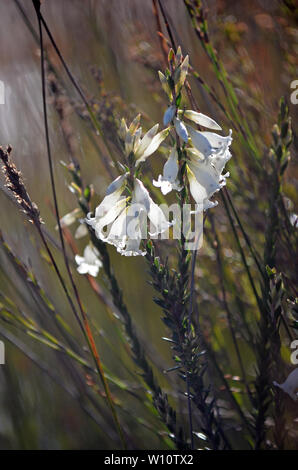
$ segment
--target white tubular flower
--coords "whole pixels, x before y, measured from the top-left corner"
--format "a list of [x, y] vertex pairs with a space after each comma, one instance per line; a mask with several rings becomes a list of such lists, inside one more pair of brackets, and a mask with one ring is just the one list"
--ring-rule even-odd
[[192, 121], [199, 125], [210, 129], [217, 130], [222, 130], [222, 129], [214, 120], [207, 116], [201, 113], [196, 112], [192, 110], [186, 110], [184, 111], [180, 111], [179, 115], [180, 114], [183, 114], [183, 117]]
[[[141, 240], [147, 238], [147, 219], [148, 217], [151, 223], [150, 227], [153, 227], [153, 232], [148, 233], [153, 237], [154, 237], [168, 230], [172, 224], [167, 221], [165, 216], [161, 209], [152, 200], [147, 190], [139, 179], [135, 179], [134, 190], [133, 190], [131, 203], [129, 207], [125, 209], [118, 219], [112, 226], [109, 239], [113, 233], [113, 237], [118, 232], [120, 242], [117, 247], [118, 252], [125, 256], [136, 256], [140, 255], [144, 256], [146, 252], [141, 250], [140, 247]], [[110, 243], [115, 244], [110, 238]]]
[[103, 241], [116, 247], [118, 252], [126, 256], [131, 256], [144, 255], [147, 253], [140, 249], [141, 240], [147, 238], [147, 219], [148, 217], [154, 229], [150, 235], [155, 236], [167, 230], [172, 224], [167, 221], [161, 209], [154, 203], [145, 187], [140, 180], [134, 179], [134, 188], [131, 196], [127, 198], [121, 194], [125, 191], [125, 182], [127, 173], [116, 179], [108, 188], [107, 194], [99, 206], [96, 208], [94, 218], [89, 215], [86, 220], [93, 228], [97, 237]]
[[194, 129], [194, 128], [188, 125], [187, 126], [188, 131], [191, 139], [191, 142], [194, 148], [198, 151], [200, 155], [206, 158], [212, 153], [212, 145], [204, 135], [202, 135], [203, 133]]
[[294, 401], [298, 401], [298, 396], [297, 392], [298, 388], [298, 367], [291, 372], [287, 378], [284, 383], [280, 384], [274, 381], [273, 384], [281, 389], [291, 397]]
[[139, 144], [135, 150], [136, 162], [136, 166], [145, 161], [148, 157], [154, 153], [169, 134], [169, 129], [167, 128], [158, 133], [152, 138], [150, 138], [150, 131], [153, 131], [153, 129], [156, 129], [155, 134], [158, 128], [158, 124], [148, 131], [140, 141]]
[[94, 217], [92, 217], [88, 214], [86, 222], [92, 226], [95, 231], [96, 236], [103, 241], [106, 241], [106, 236], [103, 230], [105, 226], [106, 226], [113, 222], [118, 216], [124, 208], [126, 203], [126, 199], [121, 196], [125, 188], [125, 181], [128, 174], [124, 174], [115, 179], [109, 186], [107, 189], [105, 198], [103, 200], [100, 205], [96, 208]]
[[151, 223], [150, 229], [153, 224], [154, 228], [154, 232], [149, 232], [150, 235], [154, 237], [164, 232], [169, 229], [169, 227], [173, 225], [173, 223], [168, 222], [163, 212], [157, 204], [155, 204], [150, 196], [148, 191], [140, 180], [136, 179], [135, 181], [134, 196], [137, 203], [143, 206]]
[[156, 124], [148, 131], [147, 132], [140, 141], [136, 151], [136, 157], [137, 159], [141, 158], [144, 153], [156, 135], [160, 124]]
[[[120, 243], [118, 243], [117, 250], [121, 255], [128, 256], [136, 256], [140, 255], [143, 256], [147, 253], [141, 250], [140, 247], [141, 240], [147, 237], [147, 220], [146, 209], [143, 204], [138, 202], [137, 194], [135, 189], [132, 195], [132, 199], [129, 207], [125, 209], [119, 218], [121, 217], [122, 221], [119, 221], [118, 226], [122, 232], [120, 235]], [[117, 220], [113, 225], [111, 230], [115, 232], [114, 226]], [[135, 183], [136, 185], [137, 179]]]
[[82, 222], [81, 222], [78, 228], [77, 227], [74, 237], [75, 235], [75, 239], [79, 239], [82, 238], [88, 234], [88, 230], [86, 226], [84, 221]]
[[186, 143], [188, 142], [188, 132], [183, 122], [179, 119], [175, 117], [173, 118], [175, 129], [179, 137]]
[[173, 119], [176, 113], [176, 106], [174, 105], [170, 105], [172, 106], [169, 106], [164, 114], [163, 121], [164, 126], [168, 126], [169, 124]]
[[164, 166], [163, 171], [163, 175], [159, 175], [158, 179], [157, 181], [153, 180], [153, 185], [161, 188], [161, 192], [165, 195], [172, 191], [172, 190], [176, 190], [180, 191], [182, 189], [179, 185], [179, 182], [177, 178], [179, 169], [178, 164], [178, 156], [176, 148], [173, 148], [167, 161]]
[[209, 132], [200, 132], [190, 128], [190, 136], [195, 149], [187, 153], [190, 157], [187, 166], [187, 171], [191, 194], [198, 205], [204, 210], [216, 206], [217, 202], [209, 201], [213, 194], [221, 189], [226, 183], [226, 179], [230, 173], [223, 175], [222, 172], [227, 162], [231, 157], [229, 147], [232, 141], [231, 133], [225, 137]]
[[201, 209], [205, 210], [217, 205], [217, 202], [211, 202], [209, 199], [214, 193], [218, 191], [221, 187], [219, 183], [219, 177], [217, 172], [214, 167], [206, 162], [202, 161], [201, 164], [196, 164], [192, 163], [188, 164], [187, 169], [188, 180], [190, 187], [190, 191], [194, 199]]
[[[88, 234], [88, 231], [86, 226], [84, 222], [81, 218], [83, 214], [81, 210], [82, 209], [76, 208], [71, 212], [63, 216], [60, 220], [61, 228], [63, 229], [72, 225], [78, 221], [80, 225], [77, 228], [75, 232], [75, 239], [79, 239], [82, 238]], [[58, 230], [58, 224], [54, 229]]]
[[[195, 129], [191, 125], [186, 125], [179, 119], [174, 116], [173, 120], [177, 134], [184, 142], [188, 142], [191, 146], [185, 147], [188, 157], [186, 169], [191, 193], [200, 210], [204, 210], [216, 206], [217, 202], [210, 201], [210, 198], [226, 184], [226, 179], [230, 173], [222, 174], [226, 164], [231, 157], [229, 147], [232, 141], [231, 130], [228, 136], [222, 136], [212, 132], [202, 132]], [[180, 190], [177, 179], [178, 171], [178, 158], [173, 149], [168, 160], [164, 166], [163, 175], [159, 175], [158, 180], [153, 182], [154, 186], [159, 187], [164, 195], [168, 193], [173, 189]], [[205, 115], [191, 110], [178, 111], [178, 115], [182, 115], [186, 118], [200, 125], [214, 129], [221, 129], [219, 125], [212, 119]]]
[[99, 270], [102, 266], [102, 263], [98, 256], [100, 256], [96, 248], [92, 244], [88, 244], [85, 248], [83, 257], [78, 255], [75, 256], [75, 260], [78, 265], [77, 271], [81, 274], [88, 274], [94, 277], [98, 275]]
[[[60, 224], [62, 229], [63, 228], [68, 227], [75, 223], [82, 214], [82, 212], [78, 207], [71, 212], [66, 214], [60, 219]], [[58, 230], [58, 225], [54, 228], [57, 230]]]

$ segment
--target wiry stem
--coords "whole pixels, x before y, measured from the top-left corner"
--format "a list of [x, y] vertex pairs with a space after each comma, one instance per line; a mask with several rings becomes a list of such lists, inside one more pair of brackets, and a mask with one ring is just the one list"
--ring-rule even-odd
[[[40, 10], [40, 0], [33, 0], [33, 2], [38, 21], [41, 53], [41, 66], [42, 92], [44, 119], [44, 123], [46, 138], [47, 152], [50, 172], [51, 184], [58, 227], [64, 261], [68, 274], [81, 314], [84, 326], [84, 334], [93, 357], [100, 377], [105, 391], [108, 403], [110, 407], [121, 442], [124, 448], [126, 447], [124, 436], [113, 401], [109, 387], [103, 369], [89, 324], [86, 313], [84, 309], [79, 295], [78, 290], [73, 278], [69, 264], [65, 248], [63, 233], [61, 225], [56, 190], [50, 144], [47, 114], [45, 80], [44, 53], [42, 27], [42, 20]], [[42, 237], [43, 235], [39, 227], [39, 233]]]
[[42, 13], [40, 11], [40, 0], [32, 0], [34, 4], [38, 4], [38, 11], [39, 19], [43, 25], [54, 48], [71, 82], [77, 91], [85, 106], [89, 114], [92, 123], [95, 129], [101, 137], [108, 151], [109, 155], [114, 163], [116, 163], [115, 159], [106, 140], [101, 128], [95, 116], [93, 111], [84, 94], [76, 80], [72, 74], [61, 53], [52, 35], [47, 23], [43, 17]]
[[[109, 288], [113, 301], [114, 305], [120, 313], [121, 319], [125, 329], [125, 332], [129, 340], [132, 352], [133, 360], [143, 372], [142, 376], [145, 382], [153, 394], [153, 403], [158, 412], [163, 423], [167, 426], [178, 449], [187, 449], [188, 447], [184, 439], [182, 429], [176, 429], [176, 411], [169, 405], [167, 395], [163, 392], [154, 375], [153, 370], [148, 361], [143, 347], [138, 337], [133, 324], [131, 316], [124, 301], [122, 292], [111, 266], [109, 254], [106, 245], [100, 240], [96, 236], [90, 225], [87, 225], [88, 230], [92, 243], [99, 250], [105, 273], [109, 281]], [[80, 206], [86, 217], [90, 211], [90, 205], [88, 200], [84, 198], [84, 190], [82, 181], [79, 173], [79, 169], [71, 165], [68, 168], [80, 190], [82, 195], [79, 200]]]

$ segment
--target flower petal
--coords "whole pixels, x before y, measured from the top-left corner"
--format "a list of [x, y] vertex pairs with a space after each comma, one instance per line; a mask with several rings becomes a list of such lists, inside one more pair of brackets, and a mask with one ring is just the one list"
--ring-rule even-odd
[[115, 191], [119, 191], [121, 188], [122, 190], [128, 173], [124, 173], [126, 174], [121, 175], [114, 180], [108, 187], [106, 191], [106, 195], [109, 195], [115, 192]]
[[164, 126], [168, 126], [169, 124], [173, 119], [175, 115], [176, 111], [176, 106], [174, 105], [170, 105], [172, 106], [169, 106], [164, 114], [163, 118], [163, 122]]
[[126, 232], [127, 210], [127, 207], [123, 211], [117, 218], [114, 222], [111, 227], [108, 236], [103, 240], [106, 242], [117, 247], [122, 248], [125, 246], [126, 241], [127, 237]]
[[223, 153], [218, 153], [214, 154], [210, 157], [210, 161], [214, 166], [218, 172], [220, 174], [221, 174], [226, 164], [232, 156], [229, 150], [227, 150]]
[[119, 135], [122, 140], [125, 141], [126, 136], [128, 132], [128, 128], [126, 122], [124, 118], [122, 118], [119, 130]]
[[159, 124], [156, 124], [148, 131], [147, 132], [140, 141], [140, 143], [138, 147], [135, 152], [135, 155], [137, 159], [142, 156], [142, 155], [145, 151], [152, 141], [158, 130], [159, 126]]
[[95, 209], [95, 217], [91, 217], [89, 214], [85, 220], [87, 223], [93, 227], [98, 238], [104, 240], [106, 237], [105, 233], [103, 233], [103, 228], [113, 222], [124, 208], [126, 203], [126, 198], [121, 196], [123, 191], [125, 187], [125, 181], [128, 174], [124, 174], [113, 181], [107, 189], [107, 194], [99, 206]]
[[192, 144], [205, 158], [211, 154], [212, 152], [212, 148], [211, 144], [207, 138], [200, 132], [196, 130], [191, 126], [187, 125], [188, 132], [192, 142]]
[[178, 46], [177, 51], [175, 57], [175, 66], [177, 67], [179, 66], [181, 62], [182, 56], [181, 46]]
[[138, 248], [140, 247], [141, 240], [147, 238], [147, 212], [143, 205], [144, 204], [137, 203], [136, 200], [135, 195], [133, 195], [132, 202], [130, 206], [127, 211], [126, 238], [125, 247], [118, 246], [117, 251], [126, 256], [132, 256], [143, 255], [147, 253], [142, 251]]
[[85, 260], [84, 257], [77, 255], [75, 255], [75, 260], [78, 265], [82, 264], [82, 262], [83, 264]]
[[222, 136], [212, 132], [201, 132], [201, 135], [207, 139], [212, 147], [215, 149], [219, 149], [223, 147], [226, 149], [231, 143], [232, 142], [231, 131], [230, 129], [230, 134], [227, 136]]
[[87, 264], [94, 264], [98, 258], [99, 255], [98, 251], [93, 245], [89, 244], [85, 247], [84, 252], [84, 258]]
[[154, 203], [150, 196], [148, 191], [140, 180], [136, 179], [135, 184], [135, 197], [137, 202], [143, 205], [147, 213], [148, 217], [154, 226], [156, 231], [153, 233], [149, 232], [151, 236], [155, 236], [162, 233], [167, 230], [173, 224], [166, 220], [166, 218], [163, 212], [158, 205]]
[[149, 156], [155, 152], [163, 141], [168, 136], [169, 130], [168, 128], [167, 128], [157, 134], [151, 141], [151, 142], [142, 155], [138, 158], [136, 162], [137, 167], [140, 163], [145, 161]]
[[136, 131], [134, 135], [133, 144], [133, 148], [134, 154], [138, 148], [140, 144], [142, 132], [142, 127], [139, 127]]
[[200, 165], [192, 165], [191, 163], [187, 165], [188, 178], [190, 186], [190, 191], [196, 203], [200, 205], [204, 210], [208, 208], [212, 207], [216, 204], [210, 201], [209, 202], [209, 198], [217, 191], [222, 187], [219, 183], [219, 177], [215, 169], [209, 164], [204, 162]]
[[88, 264], [84, 263], [80, 264], [77, 268], [77, 271], [81, 274], [87, 274], [89, 270], [89, 268]]
[[[71, 212], [64, 215], [60, 220], [60, 224], [62, 228], [67, 227], [73, 224], [79, 218], [82, 213], [80, 209], [78, 207]], [[58, 225], [57, 224], [56, 229], [58, 229]]]
[[125, 249], [117, 249], [117, 250], [121, 255], [126, 256], [140, 256], [138, 255], [144, 256], [146, 255], [146, 251], [144, 251], [140, 250], [140, 245], [141, 239], [129, 239], [126, 245]]
[[176, 180], [178, 173], [179, 169], [178, 164], [178, 154], [176, 148], [173, 148], [167, 161], [164, 166], [163, 173], [164, 178], [172, 182]]
[[206, 157], [194, 147], [188, 147], [185, 149], [188, 156], [190, 160], [195, 161], [199, 160], [200, 161], [206, 160], [205, 159]]
[[167, 95], [171, 102], [172, 98], [172, 93], [166, 77], [161, 71], [158, 71], [159, 78], [161, 82], [161, 85], [163, 89]]
[[139, 113], [134, 119], [130, 125], [128, 130], [131, 135], [134, 135], [140, 123], [141, 114]]
[[175, 70], [174, 75], [174, 79], [176, 91], [178, 94], [181, 88], [184, 84], [188, 72], [189, 62], [189, 56], [187, 55], [180, 66]]
[[148, 214], [148, 216], [155, 228], [155, 232], [149, 232], [150, 236], [156, 236], [168, 230], [173, 224], [167, 220], [163, 212], [159, 206], [153, 202], [154, 201], [150, 198], [151, 199], [150, 210]]
[[163, 176], [159, 175], [158, 179], [157, 181], [153, 180], [153, 185], [161, 188], [161, 192], [165, 195], [172, 191], [173, 189], [180, 190], [179, 183], [177, 177], [179, 169], [178, 164], [178, 158], [177, 149], [173, 148], [167, 161], [164, 166], [163, 172]]
[[95, 219], [99, 217], [103, 217], [119, 200], [125, 187], [125, 181], [127, 176], [127, 172], [125, 174], [118, 177], [109, 185], [106, 191], [106, 195], [95, 211], [95, 218], [87, 217], [86, 222], [92, 225]]
[[205, 127], [216, 130], [221, 130], [221, 127], [214, 120], [207, 116], [201, 113], [196, 112], [192, 110], [187, 110], [183, 112], [182, 112], [184, 117], [204, 127]]
[[174, 121], [175, 129], [178, 135], [183, 141], [187, 143], [188, 141], [188, 133], [186, 128], [183, 122], [178, 119], [179, 118], [174, 118]]
[[291, 225], [296, 228], [298, 227], [298, 215], [294, 213], [291, 213], [289, 217]]
[[125, 153], [127, 157], [133, 150], [134, 139], [134, 135], [129, 132], [126, 134], [125, 141]]
[[79, 239], [82, 238], [88, 234], [88, 230], [85, 223], [81, 223], [77, 229], [74, 236], [75, 236], [75, 239]]
[[89, 270], [88, 271], [89, 275], [94, 276], [92, 277], [97, 277], [99, 271], [99, 267], [95, 265], [96, 266], [89, 266]]
[[103, 231], [104, 227], [105, 227], [114, 222], [116, 219], [121, 213], [126, 206], [127, 202], [127, 198], [124, 197], [119, 200], [102, 216], [100, 217], [97, 212], [97, 214], [94, 221], [92, 225], [95, 230], [96, 234], [96, 235], [99, 239], [104, 240], [106, 239], [106, 235]]
[[76, 262], [78, 265], [77, 271], [81, 274], [89, 274], [95, 277], [98, 275], [99, 270], [102, 266], [102, 261], [98, 258], [99, 254], [98, 251], [92, 244], [88, 244], [84, 250], [84, 257], [77, 255], [75, 257]]
[[135, 181], [134, 191], [132, 197], [132, 204], [138, 204], [142, 206], [147, 212], [150, 210], [150, 198], [149, 193], [148, 191], [140, 180], [136, 178]]
[[160, 188], [163, 195], [165, 195], [172, 191], [173, 187], [172, 183], [170, 181], [166, 180], [163, 179], [162, 175], [159, 175], [158, 180], [153, 180], [153, 185]]

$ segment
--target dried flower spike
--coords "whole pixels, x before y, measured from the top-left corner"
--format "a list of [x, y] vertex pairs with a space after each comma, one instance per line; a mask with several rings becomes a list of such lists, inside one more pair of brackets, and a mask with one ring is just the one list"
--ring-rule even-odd
[[10, 156], [12, 149], [9, 145], [5, 151], [1, 146], [0, 149], [0, 158], [3, 163], [2, 170], [5, 176], [6, 182], [6, 186], [13, 194], [15, 198], [18, 203], [22, 208], [24, 213], [29, 217], [29, 221], [40, 224], [43, 223], [37, 206], [34, 202], [32, 202], [28, 194], [24, 184], [21, 172], [19, 171], [11, 160]]

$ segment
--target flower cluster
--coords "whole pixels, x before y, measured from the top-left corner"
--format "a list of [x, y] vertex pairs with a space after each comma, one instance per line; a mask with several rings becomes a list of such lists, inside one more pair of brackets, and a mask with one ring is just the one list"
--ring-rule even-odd
[[105, 197], [99, 206], [96, 208], [94, 217], [88, 216], [87, 221], [93, 228], [97, 237], [101, 240], [115, 246], [118, 252], [126, 256], [146, 255], [146, 252], [140, 249], [140, 244], [142, 239], [146, 238], [147, 230], [147, 216], [154, 227], [154, 231], [148, 233], [152, 236], [156, 236], [167, 230], [171, 224], [166, 220], [165, 216], [159, 206], [155, 204], [141, 181], [137, 178], [134, 179], [134, 186], [130, 197], [122, 196], [125, 191], [129, 173], [123, 175], [118, 177], [108, 188]]
[[[159, 132], [159, 123], [155, 125], [143, 135], [138, 114], [129, 126], [123, 118], [119, 128], [119, 137], [122, 144], [124, 161], [118, 163], [123, 173], [111, 183], [107, 189], [105, 197], [95, 210], [94, 215], [89, 213], [85, 220], [80, 219], [80, 212], [76, 210], [62, 218], [61, 222], [68, 225], [78, 220], [84, 223], [76, 230], [76, 239], [87, 234], [86, 223], [91, 226], [99, 240], [115, 246], [118, 252], [126, 256], [146, 255], [141, 242], [147, 238], [147, 227], [150, 222], [149, 236], [156, 237], [166, 231], [176, 222], [170, 223], [159, 206], [154, 203], [148, 191], [141, 180], [142, 166], [149, 156], [155, 153], [168, 136], [171, 136], [171, 145], [164, 147], [168, 155], [162, 174], [152, 183], [165, 195], [173, 191], [181, 191], [184, 184], [188, 184], [190, 192], [196, 204], [196, 212], [200, 212], [215, 206], [218, 202], [211, 201], [211, 197], [225, 185], [229, 173], [223, 173], [224, 168], [231, 156], [229, 148], [232, 142], [231, 131], [228, 136], [222, 136], [213, 131], [220, 131], [221, 127], [211, 118], [199, 112], [181, 108], [182, 92], [187, 76], [189, 64], [188, 56], [183, 58], [180, 46], [175, 54], [171, 50], [169, 54], [169, 68], [164, 73], [158, 72], [161, 84], [169, 100], [169, 105], [164, 114], [163, 121], [165, 128]], [[100, 266], [100, 261], [97, 254], [89, 245], [85, 248], [84, 257], [77, 257], [78, 272], [96, 275]], [[181, 168], [183, 168], [185, 177], [181, 177]], [[201, 127], [209, 129], [209, 131], [201, 131]]]
[[[231, 157], [229, 148], [232, 141], [231, 130], [228, 136], [221, 136], [214, 132], [203, 132], [192, 126], [195, 124], [212, 130], [221, 130], [220, 126], [211, 118], [201, 113], [191, 110], [179, 109], [181, 98], [181, 89], [186, 79], [188, 67], [188, 55], [183, 61], [180, 46], [175, 57], [171, 51], [169, 57], [170, 71], [166, 71], [166, 75], [159, 73], [162, 86], [170, 100], [170, 104], [164, 115], [163, 121], [165, 125], [171, 124], [176, 133], [177, 139], [181, 139], [190, 191], [200, 211], [213, 207], [218, 203], [210, 201], [211, 196], [225, 185], [229, 173], [223, 174], [224, 167]], [[159, 175], [158, 180], [153, 182], [155, 186], [160, 187], [163, 194], [167, 194], [174, 189], [179, 191], [181, 187], [177, 179], [179, 168], [177, 145], [171, 151], [163, 170], [163, 175]]]
[[79, 265], [77, 269], [80, 274], [88, 274], [95, 277], [98, 275], [99, 270], [102, 266], [102, 262], [99, 258], [99, 254], [96, 248], [90, 243], [85, 247], [84, 252], [84, 256], [82, 257], [78, 255], [75, 256], [76, 263]]

